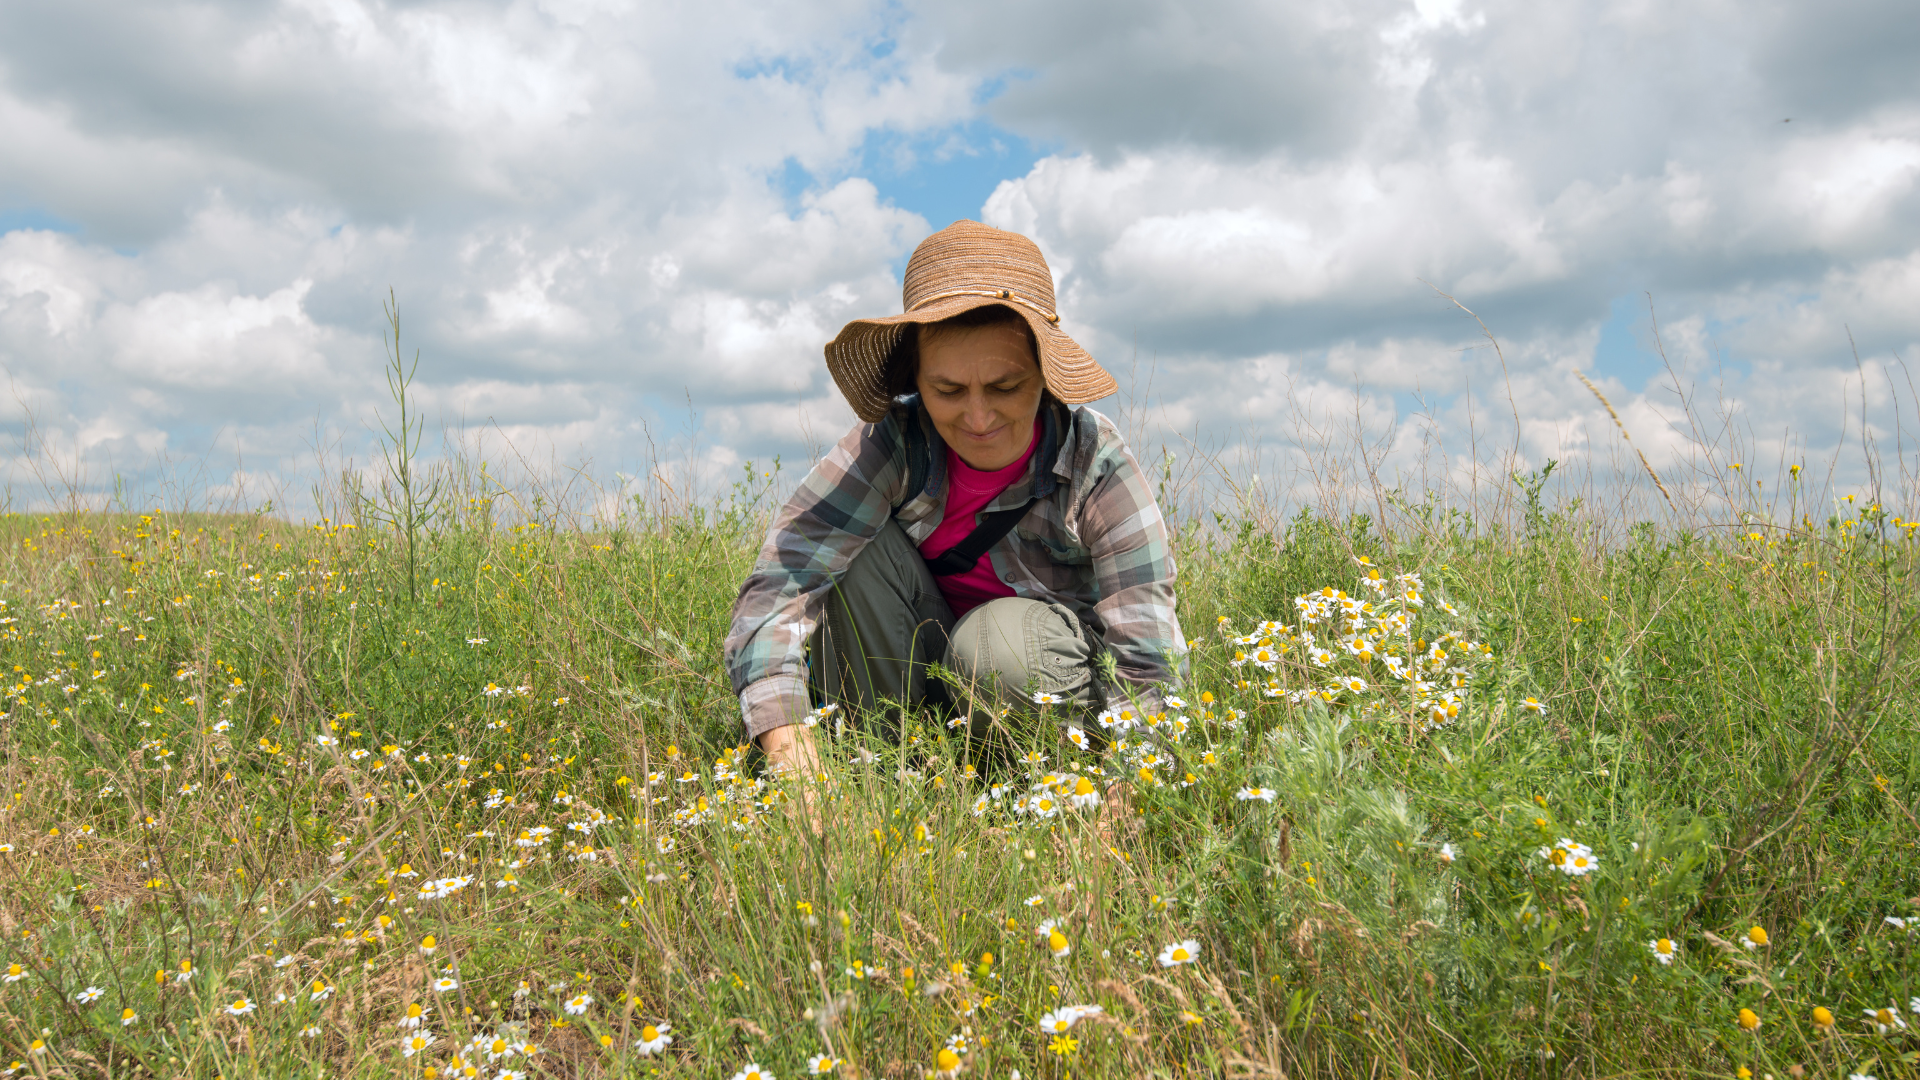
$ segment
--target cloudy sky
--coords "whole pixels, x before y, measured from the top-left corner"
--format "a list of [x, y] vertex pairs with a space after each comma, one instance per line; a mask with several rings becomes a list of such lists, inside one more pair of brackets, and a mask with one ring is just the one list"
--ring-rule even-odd
[[[1098, 407], [1127, 415], [1143, 444], [1180, 432], [1239, 462], [1357, 421], [1392, 454], [1517, 443], [1526, 461], [1619, 453], [1611, 423], [1572, 369], [1595, 377], [1657, 467], [1680, 469], [1728, 418], [1757, 459], [1820, 462], [1867, 426], [1887, 454], [1920, 420], [1907, 367], [1920, 353], [1920, 21], [1899, 0], [1559, 3], [1465, 0], [973, 2], [550, 0], [7, 0], [0, 14], [0, 344], [14, 498], [34, 502], [41, 478], [221, 500], [249, 476], [248, 500], [313, 466], [317, 446], [366, 460], [383, 388], [382, 301], [394, 290], [430, 418], [609, 478], [688, 453], [717, 475], [778, 454], [799, 463], [851, 423], [821, 364], [821, 346], [849, 317], [898, 311], [900, 268], [926, 233], [964, 216], [1029, 233], [1052, 261], [1066, 327], [1117, 374], [1126, 391]], [[1441, 291], [1475, 311], [1501, 342], [1504, 364]], [[1651, 352], [1650, 295], [1672, 370]], [[1682, 417], [1676, 385], [1701, 405], [1704, 425]]]

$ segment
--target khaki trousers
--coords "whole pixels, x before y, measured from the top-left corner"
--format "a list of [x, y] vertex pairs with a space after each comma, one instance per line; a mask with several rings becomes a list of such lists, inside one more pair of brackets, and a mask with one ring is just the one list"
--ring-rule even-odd
[[[1104, 706], [1093, 659], [1099, 646], [1068, 607], [1026, 598], [1000, 598], [973, 609], [956, 622], [923, 558], [899, 525], [891, 520], [854, 560], [831, 592], [823, 619], [809, 643], [811, 676], [818, 698], [846, 709], [874, 735], [894, 742], [899, 736], [901, 709], [931, 708], [954, 716], [965, 710], [972, 735], [983, 736], [999, 719], [1042, 714], [1033, 696], [1040, 692], [1060, 699], [1043, 713], [1062, 720], [1081, 719]], [[934, 663], [946, 672], [944, 681], [931, 676]]]

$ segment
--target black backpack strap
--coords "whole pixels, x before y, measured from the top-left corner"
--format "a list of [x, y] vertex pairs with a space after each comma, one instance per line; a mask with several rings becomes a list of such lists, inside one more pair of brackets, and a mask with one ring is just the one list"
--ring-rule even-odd
[[1039, 499], [1035, 497], [1024, 504], [984, 515], [975, 529], [960, 541], [935, 558], [928, 560], [927, 565], [932, 574], [939, 577], [963, 573], [973, 568], [990, 547], [1008, 534]]

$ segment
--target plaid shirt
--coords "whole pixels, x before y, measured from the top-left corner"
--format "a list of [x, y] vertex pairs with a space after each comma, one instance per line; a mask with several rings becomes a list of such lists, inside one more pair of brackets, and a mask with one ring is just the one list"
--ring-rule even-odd
[[[1100, 636], [1116, 660], [1116, 672], [1151, 709], [1159, 707], [1156, 686], [1184, 675], [1186, 647], [1175, 613], [1175, 571], [1167, 525], [1141, 470], [1111, 421], [1092, 409], [1050, 403], [1043, 410], [1041, 442], [1026, 473], [982, 510], [983, 514], [1038, 500], [1016, 528], [987, 551], [995, 571], [1020, 596], [1064, 604]], [[917, 400], [909, 398], [878, 423], [856, 425], [808, 475], [780, 512], [734, 607], [724, 658], [751, 738], [792, 721], [808, 708], [804, 646], [821, 617], [831, 585], [891, 517], [917, 546], [941, 523], [946, 507], [945, 445]]]

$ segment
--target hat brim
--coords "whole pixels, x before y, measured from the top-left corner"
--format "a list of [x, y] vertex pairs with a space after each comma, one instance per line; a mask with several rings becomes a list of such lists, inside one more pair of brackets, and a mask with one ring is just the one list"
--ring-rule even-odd
[[909, 313], [850, 321], [824, 349], [827, 366], [842, 393], [862, 421], [877, 422], [884, 417], [894, 401], [887, 391], [886, 362], [908, 326], [936, 323], [980, 307], [1001, 304], [1021, 315], [1033, 333], [1044, 383], [1054, 396], [1068, 404], [1084, 404], [1116, 393], [1119, 387], [1111, 375], [1059, 326], [1019, 303], [986, 296], [964, 295], [937, 299]]

